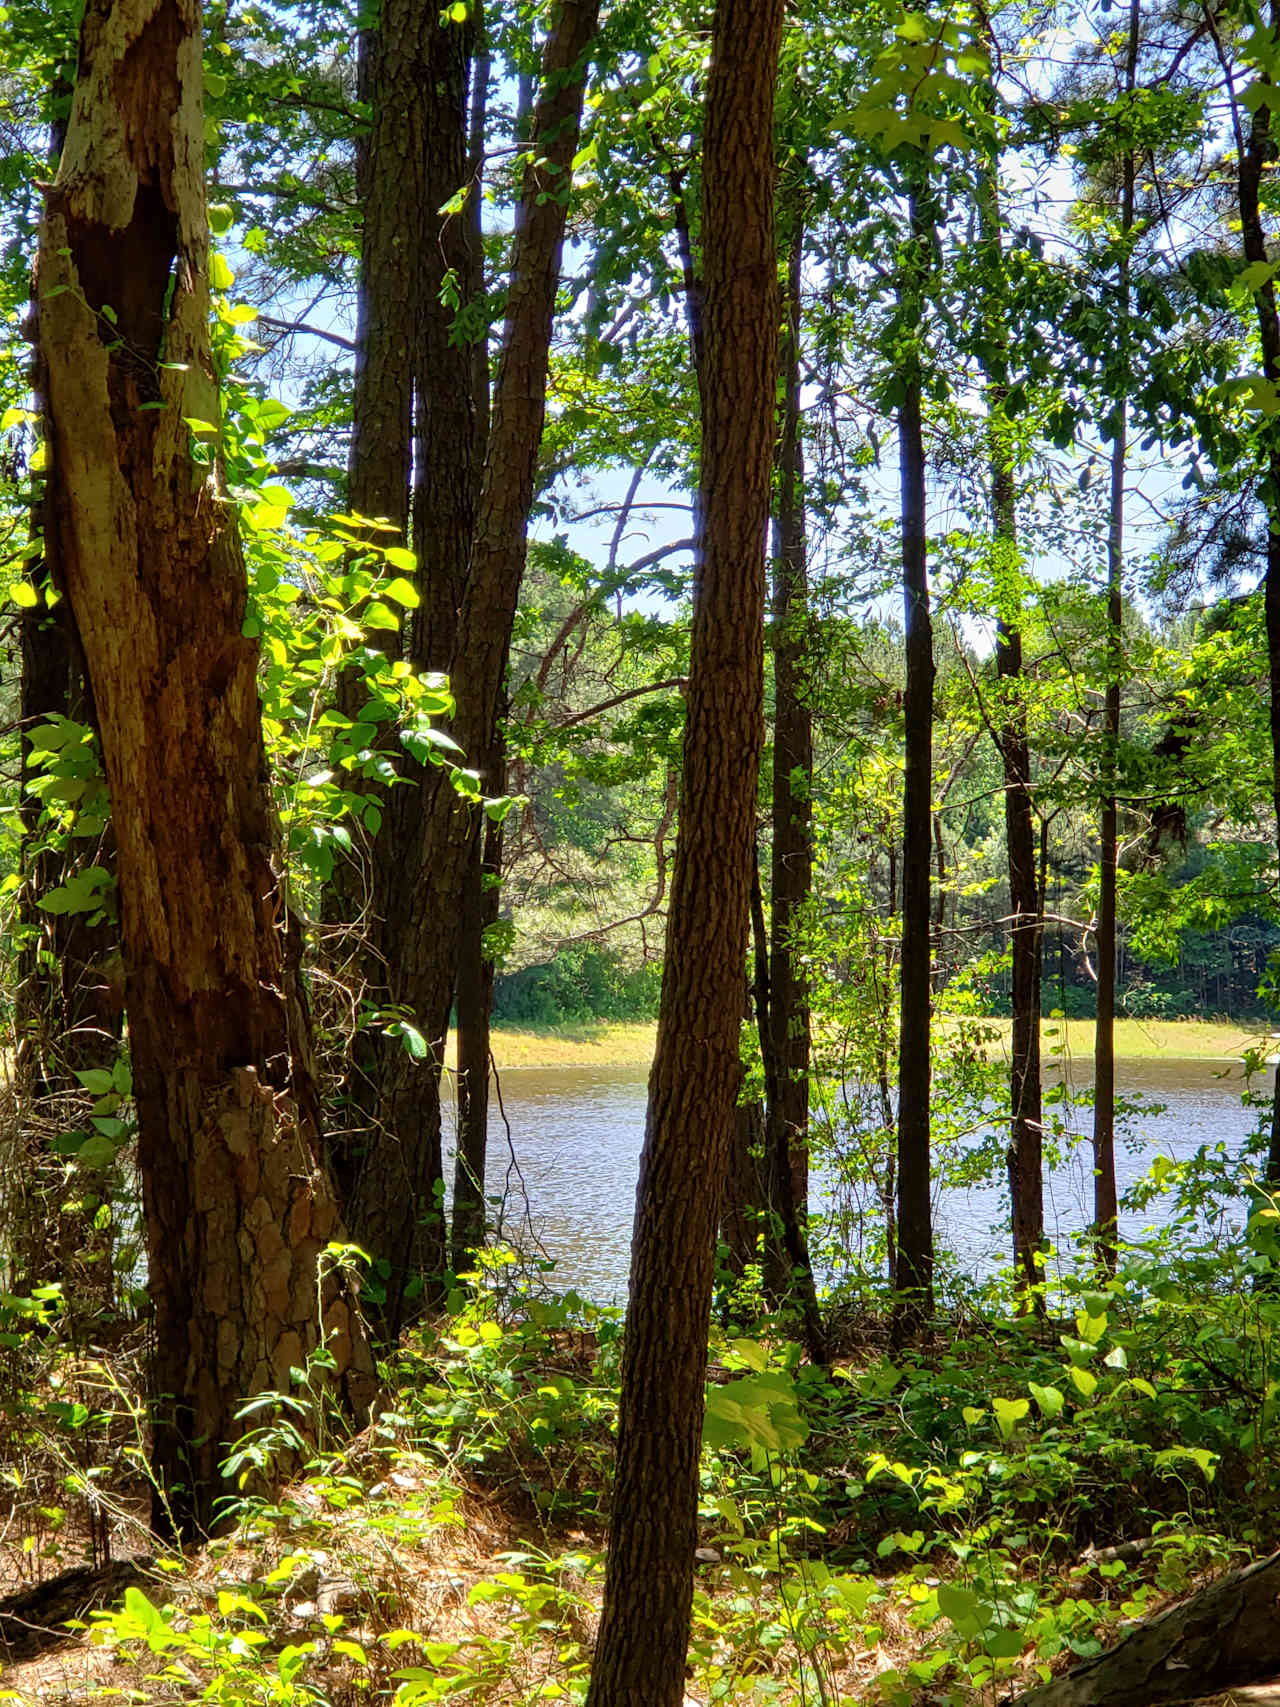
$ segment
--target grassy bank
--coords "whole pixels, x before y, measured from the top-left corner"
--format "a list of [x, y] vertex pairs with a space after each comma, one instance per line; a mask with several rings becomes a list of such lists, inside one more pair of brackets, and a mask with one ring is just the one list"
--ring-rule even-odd
[[[1176, 1059], [1237, 1060], [1250, 1045], [1256, 1046], [1261, 1035], [1241, 1023], [1191, 1020], [1122, 1020], [1116, 1023], [1116, 1058], [1131, 1060]], [[1090, 1019], [1046, 1021], [1042, 1027], [1042, 1047], [1047, 1058], [1055, 1051], [1077, 1059], [1092, 1056], [1095, 1023]], [[1009, 1020], [993, 1021], [1007, 1041], [1010, 1028]]]
[[[616, 1066], [647, 1067], [652, 1058], [657, 1026], [651, 1022], [582, 1021], [551, 1027], [495, 1027], [492, 1044], [499, 1068]], [[1260, 1036], [1242, 1024], [1191, 1020], [1157, 1021], [1123, 1020], [1117, 1023], [1116, 1047], [1119, 1059], [1182, 1059], [1235, 1060]], [[1086, 1058], [1092, 1053], [1094, 1028], [1092, 1020], [1046, 1021], [1041, 1031], [1045, 1055], [1061, 1051], [1074, 1058]], [[1008, 1041], [1009, 1020], [988, 1021]], [[454, 1062], [454, 1041], [450, 1038], [449, 1061]]]
[[[657, 1024], [650, 1022], [606, 1022], [580, 1021], [549, 1027], [495, 1027], [492, 1039], [493, 1053], [499, 1070], [527, 1067], [647, 1067], [652, 1059]], [[447, 1054], [448, 1065], [454, 1066], [456, 1058], [456, 1038], [451, 1034]]]

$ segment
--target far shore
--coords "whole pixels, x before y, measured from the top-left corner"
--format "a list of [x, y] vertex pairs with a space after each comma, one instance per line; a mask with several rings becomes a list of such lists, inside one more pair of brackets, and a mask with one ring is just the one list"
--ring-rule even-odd
[[[647, 1067], [652, 1059], [657, 1025], [652, 1022], [583, 1021], [539, 1028], [495, 1026], [492, 1039], [493, 1055], [500, 1070], [523, 1068]], [[1266, 1030], [1235, 1022], [1187, 1020], [1124, 1020], [1116, 1022], [1116, 1051], [1118, 1059], [1189, 1059], [1235, 1061], [1266, 1038]], [[1055, 1019], [1042, 1024], [1042, 1049], [1047, 1059], [1057, 1052], [1082, 1060], [1093, 1053], [1093, 1021]], [[1008, 1018], [981, 1022], [995, 1030], [1007, 1048], [1010, 1026]], [[447, 1057], [450, 1068], [455, 1064], [455, 1044], [451, 1035]]]

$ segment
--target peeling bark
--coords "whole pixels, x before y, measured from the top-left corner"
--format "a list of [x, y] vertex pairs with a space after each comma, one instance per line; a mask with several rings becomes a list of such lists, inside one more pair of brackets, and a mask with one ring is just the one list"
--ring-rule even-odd
[[61, 168], [48, 198], [39, 255], [40, 345], [49, 427], [49, 514], [59, 568], [96, 701], [117, 839], [121, 923], [153, 1311], [153, 1463], [161, 1487], [156, 1522], [187, 1535], [208, 1528], [221, 1487], [218, 1467], [246, 1396], [291, 1386], [290, 1369], [324, 1343], [348, 1402], [358, 1413], [369, 1401], [373, 1371], [352, 1296], [336, 1277], [318, 1290], [318, 1257], [343, 1229], [320, 1155], [307, 1015], [279, 870], [257, 695], [257, 644], [242, 634], [248, 588], [237, 533], [213, 471], [193, 464], [185, 416], [217, 421], [218, 401], [209, 346], [200, 15], [196, 0], [90, 0], [83, 23], [79, 75]]

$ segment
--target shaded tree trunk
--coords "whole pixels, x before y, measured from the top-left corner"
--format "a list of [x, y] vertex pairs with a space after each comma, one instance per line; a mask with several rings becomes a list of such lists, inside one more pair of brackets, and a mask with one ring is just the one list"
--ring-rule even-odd
[[[1097, 989], [1093, 1147], [1094, 1181], [1094, 1241], [1100, 1267], [1115, 1268], [1118, 1207], [1115, 1161], [1115, 1040], [1118, 832], [1116, 777], [1120, 733], [1125, 502], [1128, 397], [1121, 388], [1113, 402], [1115, 424], [1111, 452], [1107, 558], [1108, 570], [1106, 617], [1108, 670], [1103, 717], [1103, 797], [1100, 827], [1100, 887], [1096, 941]], [[1121, 373], [1123, 382], [1129, 367], [1128, 345], [1131, 302], [1129, 243], [1135, 215], [1135, 157], [1131, 147], [1123, 154], [1120, 219], [1121, 251], [1119, 272]], [[1130, 0], [1124, 93], [1132, 99], [1136, 86], [1141, 0]]]
[[[1264, 420], [1266, 473], [1261, 492], [1268, 520], [1264, 605], [1268, 663], [1269, 719], [1272, 756], [1272, 804], [1280, 849], [1280, 430], [1273, 416]], [[1237, 198], [1245, 262], [1272, 265], [1261, 208], [1263, 176], [1272, 165], [1276, 149], [1271, 102], [1265, 98], [1254, 104], [1248, 137], [1242, 133], [1238, 109], [1233, 101], [1233, 120], [1237, 152]], [[1280, 314], [1277, 309], [1274, 279], [1267, 277], [1253, 293], [1265, 379], [1280, 388]], [[1272, 1189], [1280, 1186], [1280, 1069], [1277, 1070], [1265, 1183]], [[1266, 27], [1273, 42], [1280, 37], [1280, 4], [1273, 0], [1266, 13]], [[1271, 73], [1259, 70], [1257, 81], [1265, 90], [1275, 87]]]
[[738, 1038], [754, 841], [755, 790], [763, 732], [762, 640], [778, 324], [773, 196], [772, 114], [783, 13], [782, 0], [718, 0], [713, 27], [704, 142], [702, 443], [692, 645], [683, 758], [680, 830], [672, 880], [659, 1025], [638, 1191], [604, 1607], [588, 1698], [589, 1707], [678, 1707], [683, 1700], [697, 1530], [698, 1463], [716, 1234], [740, 1079]]
[[[440, 217], [438, 210], [468, 183], [469, 26], [459, 26], [424, 0], [384, 0], [375, 26], [361, 37], [360, 88], [373, 118], [357, 154], [357, 177], [364, 217], [349, 492], [353, 512], [388, 519], [407, 537], [411, 518], [420, 602], [391, 644], [418, 669], [448, 670], [470, 555], [481, 454], [474, 394], [476, 371], [471, 344], [455, 335], [457, 306], [444, 298], [446, 274], [463, 300], [473, 294], [480, 272], [478, 222], [471, 212]], [[402, 1002], [396, 970], [420, 873], [425, 797], [438, 774], [401, 751], [396, 764], [406, 783], [376, 793], [382, 821], [363, 866], [337, 872], [339, 909], [360, 925], [360, 970], [366, 995], [380, 1006]], [[344, 1196], [358, 1225], [368, 1193], [367, 1167], [381, 1120], [380, 1085], [389, 1057], [404, 1045], [373, 1028], [357, 1037], [348, 1087], [348, 1129], [334, 1149]], [[427, 1208], [403, 1259], [438, 1275], [445, 1267], [439, 1155], [428, 1156], [420, 1196]], [[344, 672], [339, 703], [353, 718], [366, 695], [358, 669]]]
[[156, 1521], [187, 1535], [208, 1528], [221, 1487], [218, 1466], [246, 1396], [291, 1387], [291, 1371], [323, 1343], [347, 1399], [358, 1412], [371, 1395], [372, 1364], [348, 1286], [319, 1272], [325, 1246], [344, 1232], [320, 1158], [308, 1018], [278, 858], [257, 699], [257, 644], [242, 634], [248, 588], [237, 535], [210, 470], [193, 466], [185, 418], [218, 419], [209, 343], [200, 12], [193, 0], [90, 0], [82, 28], [79, 78], [61, 168], [47, 201], [38, 259], [40, 366], [48, 419], [50, 543], [93, 684], [116, 829], [123, 947], [153, 1312], [153, 1462], [161, 1490]]
[[772, 844], [770, 879], [769, 1004], [768, 1034], [776, 1084], [768, 1106], [768, 1150], [778, 1167], [786, 1157], [790, 1175], [790, 1198], [802, 1222], [808, 1199], [808, 1148], [810, 1017], [803, 963], [795, 950], [795, 935], [811, 893], [813, 854], [812, 825], [813, 740], [812, 717], [807, 697], [808, 591], [800, 364], [801, 295], [804, 231], [799, 225], [790, 240], [782, 370], [783, 404], [777, 459], [778, 490], [772, 616], [775, 709], [771, 814]]
[[930, 906], [932, 741], [934, 665], [926, 563], [926, 472], [923, 433], [921, 375], [924, 295], [934, 238], [926, 191], [914, 185], [910, 194], [910, 233], [901, 264], [900, 302], [908, 349], [898, 412], [906, 669], [904, 697], [905, 761], [902, 872], [902, 927], [897, 1152], [898, 1226], [896, 1318], [899, 1332], [908, 1333], [932, 1312], [934, 1255], [931, 1204], [931, 929]]
[[[37, 1097], [74, 1088], [78, 1069], [109, 1066], [118, 1048], [122, 1015], [117, 926], [111, 917], [93, 925], [85, 912], [54, 913], [42, 908], [40, 902], [83, 863], [113, 867], [109, 831], [96, 844], [80, 842], [77, 859], [70, 849], [47, 846], [41, 822], [45, 806], [28, 788], [39, 772], [33, 739], [50, 718], [66, 717], [96, 731], [96, 716], [85, 682], [83, 657], [59, 607], [49, 605], [43, 595], [55, 586], [47, 544], [27, 577], [42, 594], [42, 603], [18, 614], [20, 658], [19, 717], [20, 760], [18, 810], [21, 827], [20, 865], [24, 881], [17, 900], [21, 935], [14, 995], [15, 1082], [20, 1097]], [[65, 140], [65, 119], [52, 123], [49, 140], [50, 175], [55, 174]], [[69, 104], [73, 89], [57, 75], [50, 92], [55, 111]], [[49, 531], [40, 499], [31, 511], [32, 536], [45, 542]], [[39, 295], [31, 304], [32, 343], [38, 342]]]
[[[1020, 1285], [1029, 1291], [1041, 1279], [1040, 1256], [1044, 1249], [1043, 1108], [1040, 1050], [1041, 982], [1043, 928], [1030, 748], [1023, 702], [1023, 652], [1021, 628], [1014, 616], [1015, 596], [1000, 598], [996, 637], [996, 663], [1000, 694], [999, 711], [992, 730], [1003, 768], [1012, 970], [1009, 1148], [1007, 1152], [1014, 1268]], [[990, 422], [988, 452], [992, 535], [1004, 572], [1012, 572], [1019, 562], [1013, 439], [1002, 427], [1009, 379], [1003, 244], [997, 161], [991, 160], [979, 190], [979, 210], [988, 276], [984, 320]]]
[[[486, 821], [479, 863], [473, 858], [468, 872], [456, 991], [457, 1081], [457, 1129], [450, 1256], [455, 1273], [470, 1271], [485, 1234], [485, 1196], [491, 1052], [491, 1025], [495, 964], [486, 944], [486, 933], [500, 916], [504, 832], [502, 822]], [[469, 126], [468, 218], [471, 222], [471, 297], [481, 299], [485, 288], [483, 246], [480, 220], [490, 66], [484, 22], [477, 5], [474, 25], [477, 37]], [[479, 444], [487, 443], [489, 412], [488, 339], [484, 335], [472, 343], [473, 388]], [[505, 720], [504, 710], [482, 771], [493, 778], [496, 791], [506, 792], [506, 762], [501, 722]], [[475, 468], [478, 500], [484, 459], [478, 457]]]
[[[571, 166], [577, 147], [589, 54], [597, 29], [598, 0], [563, 0], [545, 47], [542, 84], [517, 218], [501, 353], [495, 380], [489, 441], [468, 575], [449, 666], [456, 706], [451, 733], [477, 771], [492, 763], [512, 626], [526, 555], [526, 535], [545, 411], [545, 389]], [[422, 827], [412, 889], [388, 975], [392, 1000], [409, 1011], [429, 1043], [429, 1059], [419, 1064], [400, 1048], [384, 1052], [378, 1087], [378, 1113], [349, 1203], [353, 1234], [389, 1266], [384, 1326], [394, 1336], [403, 1320], [406, 1289], [419, 1263], [434, 1286], [444, 1266], [441, 1160], [440, 1072], [456, 974], [467, 884], [479, 862], [480, 813], [458, 796], [448, 775], [433, 770], [420, 787]], [[492, 794], [501, 783], [496, 775], [480, 774], [480, 787]]]
[[1230, 1573], [1132, 1630], [1115, 1646], [1087, 1660], [1070, 1671], [1017, 1697], [1018, 1707], [1150, 1707], [1203, 1700], [1274, 1676], [1280, 1636], [1280, 1553]]
[[752, 937], [755, 945], [753, 995], [765, 1077], [763, 1165], [761, 1171], [768, 1222], [764, 1266], [765, 1284], [775, 1307], [792, 1300], [799, 1309], [806, 1348], [812, 1362], [824, 1366], [828, 1360], [826, 1339], [808, 1247], [794, 1194], [790, 1127], [775, 1116], [781, 1097], [779, 1057], [775, 1045], [770, 962], [757, 855], [753, 861], [751, 897]]

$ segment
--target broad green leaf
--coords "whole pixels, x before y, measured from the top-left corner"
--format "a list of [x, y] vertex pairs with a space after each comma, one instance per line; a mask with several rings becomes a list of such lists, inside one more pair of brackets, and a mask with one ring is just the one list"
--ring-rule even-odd
[[1060, 1390], [1051, 1386], [1042, 1386], [1037, 1383], [1028, 1381], [1028, 1389], [1044, 1416], [1049, 1419], [1056, 1418], [1061, 1412], [1065, 1403], [1064, 1396]]
[[420, 595], [416, 587], [404, 577], [397, 577], [379, 587], [381, 595], [408, 609], [415, 609], [421, 604]]
[[993, 1402], [993, 1409], [1001, 1436], [1006, 1441], [1011, 1438], [1019, 1421], [1026, 1417], [1030, 1410], [1030, 1401], [1026, 1399], [1011, 1400], [996, 1398]]
[[1073, 1365], [1068, 1371], [1068, 1375], [1079, 1392], [1086, 1398], [1092, 1397], [1098, 1385], [1098, 1377], [1088, 1369]]

